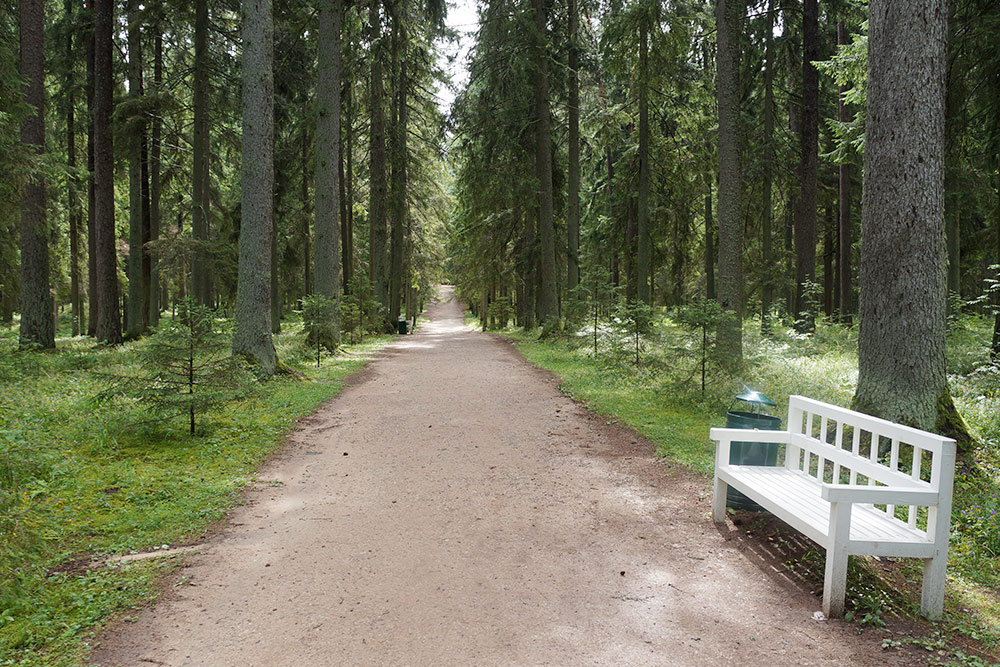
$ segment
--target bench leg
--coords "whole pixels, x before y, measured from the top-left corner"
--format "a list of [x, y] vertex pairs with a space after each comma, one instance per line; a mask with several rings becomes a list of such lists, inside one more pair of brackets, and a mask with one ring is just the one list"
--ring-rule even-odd
[[723, 522], [725, 519], [728, 488], [727, 484], [717, 476], [714, 477], [714, 485], [712, 501], [712, 517], [714, 522], [719, 523]]
[[848, 563], [848, 554], [847, 547], [850, 535], [851, 503], [831, 502], [830, 517], [831, 536], [830, 545], [827, 550], [824, 581], [823, 612], [829, 619], [843, 616], [846, 588], [846, 582]]
[[924, 559], [924, 564], [922, 584], [921, 609], [921, 614], [932, 620], [938, 619], [942, 616], [946, 579], [947, 552], [930, 559]]

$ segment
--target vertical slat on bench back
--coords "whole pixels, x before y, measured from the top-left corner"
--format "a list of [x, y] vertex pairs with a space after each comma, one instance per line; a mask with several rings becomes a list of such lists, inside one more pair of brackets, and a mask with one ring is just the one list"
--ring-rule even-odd
[[[789, 412], [787, 422], [787, 427], [790, 433], [796, 434], [802, 434], [806, 432], [803, 429], [803, 410], [799, 404], [792, 398], [789, 399]], [[785, 459], [785, 467], [791, 469], [801, 469], [802, 448], [789, 443], [786, 448]]]
[[[821, 424], [819, 438], [823, 443], [828, 443], [827, 437], [828, 423], [828, 417], [825, 415], [821, 415]], [[821, 456], [817, 456], [817, 470], [816, 477], [821, 482], [825, 481], [824, 479], [825, 459]]]
[[[911, 468], [911, 477], [918, 481], [920, 480], [923, 450], [915, 445], [913, 448], [913, 458]], [[909, 508], [908, 523], [911, 528], [916, 527], [917, 521], [917, 507], [911, 505]], [[932, 465], [936, 462], [932, 453]]]
[[[834, 441], [834, 446], [839, 450], [843, 448], [843, 430], [844, 425], [842, 420], [838, 420], [837, 422]], [[833, 471], [832, 480], [834, 484], [839, 484], [840, 482], [841, 467], [839, 463], [835, 463]]]
[[[852, 453], [857, 456], [860, 456], [860, 442], [862, 429], [855, 425], [852, 426], [853, 433], [852, 442]], [[850, 472], [850, 476], [849, 483], [852, 485], [856, 484], [857, 480], [857, 472], [853, 467]]]
[[[898, 438], [892, 438], [890, 453], [890, 468], [895, 471], [899, 471], [899, 447], [900, 443]], [[895, 512], [895, 506], [890, 504], [886, 508], [886, 513], [890, 516], [894, 516]]]

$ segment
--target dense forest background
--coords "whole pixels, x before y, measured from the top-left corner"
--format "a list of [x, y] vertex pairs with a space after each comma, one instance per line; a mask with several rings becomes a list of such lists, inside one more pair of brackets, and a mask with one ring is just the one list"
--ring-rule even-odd
[[[68, 317], [70, 335], [88, 335], [105, 344], [142, 336], [186, 298], [237, 319], [236, 349], [270, 368], [267, 336], [250, 343], [245, 332], [279, 326], [310, 294], [330, 299], [322, 342], [333, 348], [344, 329], [390, 330], [401, 315], [412, 320], [431, 284], [447, 278], [496, 322], [558, 329], [580, 321], [594, 303], [607, 316], [618, 301], [670, 309], [709, 298], [740, 319], [756, 318], [764, 332], [779, 319], [808, 334], [820, 316], [851, 324], [858, 311], [863, 162], [868, 86], [868, 5], [862, 2], [557, 2], [489, 2], [479, 5], [480, 22], [468, 60], [469, 81], [446, 114], [441, 108], [443, 47], [456, 38], [441, 2], [300, 3], [198, 3], [27, 0], [2, 10], [2, 97], [0, 322], [19, 325], [21, 344], [52, 348], [61, 313]], [[1000, 21], [994, 2], [956, 0], [946, 13], [944, 220], [949, 311], [994, 309], [1000, 234], [997, 170], [1000, 159], [1000, 53], [992, 37]], [[720, 347], [739, 357], [739, 336], [721, 335]], [[993, 347], [1000, 351], [999, 317]]]

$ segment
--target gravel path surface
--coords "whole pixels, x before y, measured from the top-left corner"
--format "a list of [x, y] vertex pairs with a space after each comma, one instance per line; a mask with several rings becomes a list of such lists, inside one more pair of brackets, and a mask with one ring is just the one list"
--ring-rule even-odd
[[853, 625], [812, 620], [821, 601], [742, 553], [709, 518], [708, 483], [656, 460], [650, 446], [631, 433], [594, 417], [559, 393], [551, 377], [529, 365], [503, 340], [468, 330], [448, 287], [429, 311], [432, 322], [392, 345], [336, 399], [302, 422], [283, 454], [269, 464], [221, 534], [188, 559], [181, 584], [130, 623], [118, 623], [105, 633], [91, 661], [101, 665], [319, 666], [330, 665], [912, 665], [903, 655], [882, 651], [877, 634], [856, 635]]

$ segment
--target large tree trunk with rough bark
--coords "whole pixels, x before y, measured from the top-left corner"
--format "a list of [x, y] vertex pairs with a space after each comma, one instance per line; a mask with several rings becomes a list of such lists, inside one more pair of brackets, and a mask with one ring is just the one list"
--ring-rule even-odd
[[776, 9], [774, 0], [768, 0], [765, 28], [764, 77], [764, 142], [762, 202], [762, 261], [765, 272], [761, 289], [761, 330], [765, 335], [770, 333], [770, 315], [773, 299], [773, 237], [773, 177], [775, 154], [775, 145], [774, 130], [775, 114], [773, 89], [774, 73], [774, 16]]
[[544, 0], [533, 0], [535, 15], [535, 56], [537, 69], [535, 83], [535, 124], [536, 176], [538, 180], [538, 232], [540, 256], [538, 264], [539, 275], [538, 288], [538, 315], [543, 325], [550, 325], [557, 317], [557, 300], [553, 189], [551, 153], [551, 137], [549, 107], [549, 62], [547, 30], [547, 15]]
[[636, 295], [639, 302], [650, 304], [650, 288], [649, 284], [650, 264], [649, 195], [650, 178], [649, 171], [649, 128], [648, 89], [649, 85], [648, 58], [648, 25], [644, 15], [640, 28], [638, 97], [639, 113], [639, 178], [638, 187], [636, 239], [637, 254], [636, 265]]
[[395, 8], [393, 18], [391, 51], [392, 75], [395, 81], [395, 93], [391, 147], [390, 214], [389, 317], [391, 323], [397, 322], [401, 307], [404, 257], [404, 234], [407, 216], [407, 143], [406, 139], [408, 118], [407, 107], [407, 73], [405, 52], [406, 32], [404, 21], [399, 17], [404, 8], [398, 2]]
[[[162, 114], [156, 113], [152, 121], [150, 162], [149, 166], [150, 218], [150, 238], [154, 243], [159, 240], [161, 223], [161, 211], [160, 207], [161, 189], [162, 118]], [[149, 251], [150, 273], [149, 298], [149, 324], [154, 327], [158, 325], [162, 306], [160, 290], [161, 285], [158, 252]], [[153, 88], [156, 94], [160, 94], [163, 77], [163, 35], [158, 23], [153, 25], [154, 44]]]
[[739, 41], [745, 10], [744, 0], [716, 0], [717, 41], [717, 73], [719, 180], [718, 209], [719, 243], [718, 300], [721, 307], [730, 316], [722, 319], [718, 333], [718, 345], [721, 356], [737, 366], [742, 363], [742, 210], [743, 188], [740, 143], [739, 103], [740, 99], [739, 65], [740, 59]]
[[96, 337], [99, 342], [111, 345], [121, 343], [122, 337], [117, 268], [117, 239], [115, 229], [114, 188], [114, 158], [111, 119], [113, 100], [113, 80], [112, 41], [114, 18], [114, 0], [95, 0], [94, 115], [94, 216], [98, 302]]
[[388, 302], [388, 289], [386, 253], [387, 229], [387, 184], [386, 163], [385, 112], [383, 104], [383, 81], [382, 54], [377, 45], [381, 37], [381, 23], [378, 0], [371, 0], [369, 15], [371, 54], [369, 89], [370, 93], [369, 167], [370, 171], [369, 183], [370, 191], [369, 222], [370, 240], [369, 244], [370, 266], [370, 276], [373, 286], [375, 299], [384, 309]]
[[579, 66], [579, 13], [578, 0], [568, 0], [568, 19], [569, 41], [568, 66], [568, 107], [567, 111], [568, 133], [567, 231], [567, 290], [572, 291], [580, 282], [579, 248], [580, 238], [580, 137]]
[[[79, 232], [81, 215], [79, 200], [79, 179], [74, 172], [77, 166], [75, 103], [75, 89], [73, 35], [72, 31], [67, 31], [65, 59], [66, 73], [65, 84], [66, 106], [66, 130], [67, 164], [71, 172], [67, 180], [67, 204], [70, 247], [70, 290], [71, 312], [71, 332], [74, 337], [80, 334], [83, 318], [81, 298], [79, 256], [80, 251]], [[75, 6], [72, 0], [65, 0], [64, 5], [66, 20], [72, 23], [75, 19]]]
[[[19, 338], [21, 346], [55, 347], [53, 312], [49, 283], [48, 230], [46, 216], [46, 187], [44, 175], [36, 170], [23, 185], [21, 207], [21, 315]], [[23, 79], [24, 101], [33, 108], [21, 125], [21, 141], [29, 151], [40, 155], [45, 153], [44, 88], [44, 10], [42, 0], [20, 0], [20, 72]]]
[[[144, 333], [145, 296], [143, 289], [143, 250], [142, 229], [143, 225], [142, 204], [142, 145], [145, 132], [145, 122], [141, 114], [129, 119], [128, 151], [129, 159], [129, 240], [127, 324], [127, 336], [135, 338]], [[129, 98], [133, 111], [138, 108], [142, 90], [142, 54], [139, 15], [139, 0], [127, 0], [127, 28]]]
[[946, 14], [945, 0], [915, 0], [904, 3], [887, 0], [871, 0], [869, 18], [868, 110], [866, 123], [859, 298], [859, 379], [853, 407], [870, 414], [923, 429], [933, 429], [957, 436], [964, 425], [954, 409], [947, 386], [945, 351], [946, 282], [943, 186]]
[[209, 18], [207, 1], [197, 1], [195, 5], [194, 40], [194, 62], [192, 74], [193, 133], [192, 234], [195, 245], [191, 257], [191, 295], [195, 302], [207, 306], [212, 306], [211, 285], [206, 249], [209, 239], [210, 183], [209, 161], [210, 149], [209, 81], [208, 42]]
[[[853, 243], [853, 226], [851, 216], [852, 199], [851, 192], [851, 163], [845, 162], [839, 165], [839, 209], [837, 267], [840, 302], [840, 320], [849, 323], [854, 310], [854, 302], [851, 259]], [[844, 123], [848, 122], [850, 114], [844, 99], [847, 91], [846, 85], [838, 88], [838, 120]], [[838, 23], [838, 44], [844, 45], [848, 44], [848, 36], [843, 21]]]
[[87, 68], [86, 93], [87, 115], [87, 167], [89, 175], [87, 190], [88, 207], [87, 214], [88, 274], [88, 302], [87, 335], [96, 337], [98, 308], [97, 263], [97, 254], [95, 222], [95, 198], [94, 175], [95, 164], [94, 91], [94, 9], [93, 0], [85, 0], [85, 11], [88, 26], [85, 32]]
[[273, 21], [271, 0], [242, 0], [242, 21], [243, 43], [242, 66], [243, 89], [242, 130], [243, 142], [241, 179], [242, 189], [238, 276], [235, 316], [236, 328], [233, 338], [233, 353], [247, 358], [256, 363], [265, 374], [270, 375], [276, 371], [277, 363], [271, 328], [270, 289], [270, 243], [273, 226], [273, 190], [274, 184], [273, 161], [274, 136], [273, 109]]
[[810, 332], [815, 328], [815, 306], [807, 292], [809, 285], [815, 281], [815, 269], [817, 237], [818, 114], [818, 102], [819, 82], [818, 72], [812, 63], [818, 59], [818, 0], [803, 0], [803, 27], [802, 97], [801, 118], [799, 126], [799, 147], [800, 151], [799, 174], [800, 191], [795, 212], [794, 237], [796, 260], [796, 285], [794, 313], [797, 331]]
[[314, 231], [315, 237], [314, 292], [332, 300], [328, 327], [324, 327], [319, 342], [332, 350], [339, 344], [339, 323], [337, 319], [337, 302], [340, 296], [340, 250], [339, 245], [340, 223], [340, 194], [339, 171], [341, 130], [340, 125], [340, 95], [341, 91], [340, 54], [342, 7], [340, 0], [323, 0], [319, 5], [317, 104], [316, 152], [315, 163], [315, 212]]

